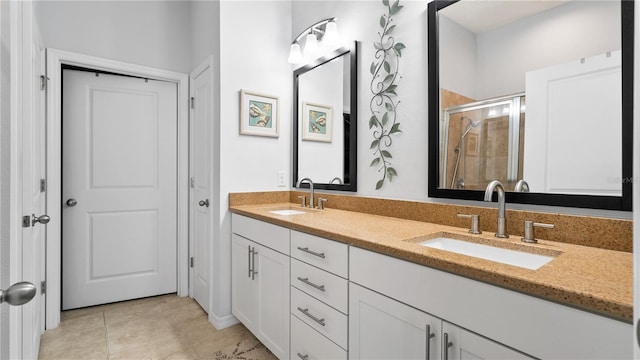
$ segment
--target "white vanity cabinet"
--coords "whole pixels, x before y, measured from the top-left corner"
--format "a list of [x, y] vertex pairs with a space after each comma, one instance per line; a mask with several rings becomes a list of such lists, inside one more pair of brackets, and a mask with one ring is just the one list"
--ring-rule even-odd
[[235, 214], [232, 215], [232, 313], [275, 355], [281, 359], [289, 359], [289, 303], [290, 299], [289, 286], [290, 269], [289, 250], [289, 230], [284, 228]]
[[[633, 356], [632, 344], [629, 340], [633, 325], [609, 318], [427, 267], [351, 246], [349, 253], [350, 297], [349, 349], [351, 359], [371, 358], [384, 351], [394, 351], [389, 357], [400, 358], [398, 353], [410, 358], [426, 358], [426, 343], [431, 345], [430, 359], [439, 358], [443, 353], [444, 333], [452, 344], [448, 349], [448, 359], [515, 359], [531, 357], [549, 359], [627, 359]], [[437, 327], [440, 318], [440, 331], [431, 331], [437, 335], [429, 343], [426, 339], [426, 326]], [[411, 348], [406, 353], [400, 352], [406, 347]]]
[[[483, 337], [446, 322], [441, 319], [353, 283], [350, 283], [350, 334], [349, 353], [351, 359], [371, 359], [376, 358], [399, 359], [436, 359], [455, 360], [478, 359], [531, 359], [531, 358]], [[445, 348], [444, 343], [450, 344]]]
[[[349, 284], [350, 297], [350, 308], [349, 329], [350, 333], [349, 352], [351, 359], [372, 359], [376, 358], [395, 359], [440, 359], [440, 340], [441, 320], [426, 313], [353, 283]], [[428, 338], [427, 333], [436, 335]]]
[[291, 231], [291, 356], [302, 360], [323, 359], [347, 359], [348, 339], [348, 245], [296, 231]]

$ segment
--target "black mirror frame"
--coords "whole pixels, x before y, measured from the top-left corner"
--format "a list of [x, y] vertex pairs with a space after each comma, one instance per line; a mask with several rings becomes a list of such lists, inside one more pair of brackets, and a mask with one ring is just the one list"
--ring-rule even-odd
[[[532, 193], [506, 192], [506, 201], [510, 203], [530, 204], [597, 209], [632, 211], [633, 155], [633, 102], [634, 25], [634, 0], [621, 0], [622, 64], [622, 132], [621, 136], [622, 156], [622, 196], [608, 196]], [[438, 188], [440, 172], [439, 165], [440, 154], [439, 143], [439, 111], [440, 103], [437, 12], [460, 0], [434, 0], [428, 4], [428, 133], [428, 150], [428, 196], [432, 198], [446, 198], [483, 201], [484, 191], [474, 190], [459, 190]]]
[[[358, 92], [357, 90], [358, 84], [358, 58], [357, 54], [358, 42], [355, 40], [350, 48], [343, 47], [300, 68], [295, 70], [293, 74], [293, 134], [292, 132], [293, 154], [292, 184], [295, 189], [298, 178], [298, 139], [299, 133], [298, 118], [298, 94], [299, 76], [323, 64], [339, 57], [345, 54], [349, 54], [350, 68], [350, 127], [348, 137], [348, 154], [345, 154], [344, 170], [345, 180], [345, 184], [314, 183], [314, 189], [349, 191], [353, 192], [357, 191], [357, 111]], [[309, 188], [309, 183], [303, 183], [300, 188]]]

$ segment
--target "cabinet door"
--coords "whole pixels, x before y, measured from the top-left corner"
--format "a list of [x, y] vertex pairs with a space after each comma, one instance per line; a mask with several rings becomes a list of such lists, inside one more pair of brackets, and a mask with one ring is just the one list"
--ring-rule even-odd
[[[443, 339], [446, 337], [450, 345], [447, 348], [446, 353], [443, 357], [444, 360], [462, 360], [503, 359], [507, 360], [524, 359], [532, 359], [532, 358], [496, 342], [446, 322], [442, 323]], [[444, 341], [442, 345], [444, 349]]]
[[289, 358], [289, 303], [290, 299], [289, 290], [290, 262], [288, 256], [256, 244], [256, 251], [254, 267], [256, 272], [255, 279], [258, 295], [258, 328], [255, 334], [279, 359]]
[[257, 287], [250, 273], [251, 257], [250, 249], [258, 245], [233, 233], [232, 238], [232, 314], [247, 327], [250, 331], [255, 332], [257, 328], [257, 320], [258, 298]]
[[[349, 359], [439, 359], [441, 320], [402, 303], [354, 284], [350, 282], [349, 289], [350, 306], [349, 327]], [[433, 336], [429, 338], [427, 328]]]

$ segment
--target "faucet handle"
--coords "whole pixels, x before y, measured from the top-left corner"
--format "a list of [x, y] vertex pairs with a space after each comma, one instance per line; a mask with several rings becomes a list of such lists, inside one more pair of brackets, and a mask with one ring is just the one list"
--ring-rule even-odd
[[305, 207], [307, 206], [306, 203], [306, 196], [297, 196], [297, 198], [301, 199], [301, 207]]
[[538, 227], [551, 229], [555, 228], [555, 224], [537, 223], [529, 220], [525, 220], [527, 221], [524, 221], [524, 236], [521, 240], [524, 242], [531, 243], [537, 243], [534, 232], [534, 227]]
[[320, 210], [324, 210], [324, 202], [326, 202], [329, 200], [325, 198], [318, 198], [318, 204], [317, 209]]
[[462, 218], [467, 218], [471, 219], [471, 226], [469, 230], [469, 233], [474, 234], [479, 234], [483, 233], [479, 230], [479, 215], [475, 214], [471, 215], [465, 214], [457, 214], [457, 217]]

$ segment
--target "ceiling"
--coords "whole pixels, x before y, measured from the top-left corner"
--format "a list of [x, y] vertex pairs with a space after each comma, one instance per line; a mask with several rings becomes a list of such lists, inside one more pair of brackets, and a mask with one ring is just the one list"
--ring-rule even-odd
[[[507, 0], [503, 1], [485, 0], [464, 0], [447, 7], [440, 11], [449, 18], [460, 25], [475, 33], [483, 33], [505, 25], [520, 19], [526, 17], [542, 12], [566, 3], [573, 0]], [[465, 6], [458, 6], [462, 4]]]

